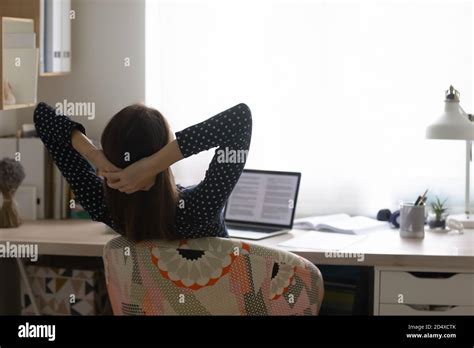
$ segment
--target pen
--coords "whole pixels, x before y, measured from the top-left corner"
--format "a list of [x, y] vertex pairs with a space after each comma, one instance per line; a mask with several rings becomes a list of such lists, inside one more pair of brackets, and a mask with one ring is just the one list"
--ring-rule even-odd
[[425, 197], [428, 191], [428, 189], [426, 189], [424, 193], [422, 194], [424, 195], [419, 196], [415, 202], [414, 204], [415, 206], [420, 205], [423, 203], [424, 203]]

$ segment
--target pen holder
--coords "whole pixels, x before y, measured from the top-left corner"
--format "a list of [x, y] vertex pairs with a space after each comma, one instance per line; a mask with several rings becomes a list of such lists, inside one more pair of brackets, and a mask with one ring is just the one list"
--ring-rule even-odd
[[412, 203], [402, 203], [400, 206], [400, 236], [406, 238], [424, 238], [425, 212], [425, 205], [415, 205]]

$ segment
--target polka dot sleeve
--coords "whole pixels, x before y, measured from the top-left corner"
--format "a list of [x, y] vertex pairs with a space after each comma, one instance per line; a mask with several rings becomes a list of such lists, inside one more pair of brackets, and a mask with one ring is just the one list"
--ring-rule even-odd
[[85, 129], [81, 124], [73, 121], [68, 117], [57, 114], [55, 109], [44, 103], [39, 103], [34, 112], [34, 122], [37, 133], [40, 138], [49, 152], [58, 168], [69, 184], [77, 200], [81, 205], [90, 215], [93, 220], [103, 222], [115, 229], [114, 225], [104, 201], [104, 191], [102, 179], [95, 174], [95, 170], [88, 161], [79, 154], [73, 147], [71, 141], [71, 133], [75, 128], [85, 134]]
[[215, 153], [203, 180], [186, 196], [178, 214], [182, 220], [193, 221], [193, 228], [184, 230], [180, 228], [178, 220], [178, 232], [182, 237], [195, 238], [215, 235], [219, 235], [219, 228], [213, 228], [219, 220], [224, 206], [240, 176], [245, 165], [251, 140], [252, 128], [252, 119], [251, 112], [248, 106], [244, 104], [239, 104], [207, 120], [176, 133], [176, 138], [184, 158], [215, 147]]

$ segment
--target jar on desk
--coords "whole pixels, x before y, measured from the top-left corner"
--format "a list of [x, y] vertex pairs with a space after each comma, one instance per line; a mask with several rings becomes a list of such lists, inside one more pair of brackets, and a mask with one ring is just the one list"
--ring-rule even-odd
[[401, 203], [400, 208], [400, 236], [404, 238], [424, 238], [425, 220], [425, 205], [415, 205], [412, 203]]

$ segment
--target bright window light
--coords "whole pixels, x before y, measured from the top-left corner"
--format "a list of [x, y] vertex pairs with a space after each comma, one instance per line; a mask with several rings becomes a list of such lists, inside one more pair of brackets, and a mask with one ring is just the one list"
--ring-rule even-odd
[[[175, 131], [198, 122], [240, 102], [248, 103], [253, 113], [254, 130], [247, 168], [300, 171], [302, 178], [297, 216], [342, 212], [374, 216], [380, 208], [396, 209], [400, 200], [413, 200], [428, 187], [431, 193], [447, 197], [451, 205], [462, 207], [464, 187], [464, 142], [425, 140], [425, 129], [443, 110], [444, 91], [452, 84], [461, 92], [461, 104], [466, 111], [474, 111], [473, 67], [474, 49], [474, 7], [471, 1], [434, 0], [386, 1], [351, 1], [187, 0], [148, 0], [147, 5], [146, 32], [146, 102], [164, 112]], [[202, 177], [213, 151], [178, 164], [174, 169], [178, 183], [196, 184]]]

